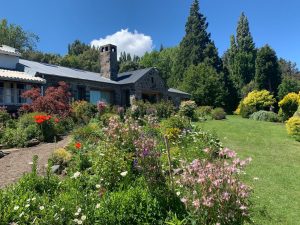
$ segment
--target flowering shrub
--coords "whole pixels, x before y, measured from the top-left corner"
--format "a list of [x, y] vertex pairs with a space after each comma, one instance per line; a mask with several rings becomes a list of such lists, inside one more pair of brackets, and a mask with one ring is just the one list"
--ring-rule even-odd
[[81, 124], [87, 124], [90, 120], [91, 118], [95, 117], [97, 111], [96, 106], [86, 101], [76, 101], [71, 104], [72, 111], [72, 117], [73, 117], [75, 122]]
[[52, 156], [51, 161], [54, 163], [52, 164], [57, 164], [63, 166], [67, 166], [67, 165], [71, 159], [72, 157], [71, 153], [70, 153], [64, 148], [57, 148], [59, 149], [55, 149]]
[[194, 101], [188, 100], [190, 101], [185, 101], [181, 102], [179, 109], [179, 111], [180, 115], [185, 116], [189, 118], [194, 119], [195, 117], [195, 111], [197, 107], [196, 103], [194, 102], [196, 101]]
[[34, 88], [30, 90], [24, 92], [22, 95], [23, 98], [27, 98], [31, 100], [31, 104], [25, 104], [21, 107], [20, 112], [44, 112], [51, 115], [57, 115], [62, 118], [69, 116], [71, 112], [71, 108], [69, 103], [71, 95], [69, 91], [69, 86], [64, 82], [59, 82], [59, 87], [48, 87], [46, 90], [44, 95], [42, 96], [39, 88]]
[[260, 110], [268, 110], [276, 101], [269, 91], [265, 90], [259, 91], [255, 90], [251, 92], [240, 102], [240, 103], [236, 111], [235, 110], [235, 114], [241, 115], [242, 117], [247, 118], [253, 113]]
[[101, 101], [100, 100], [97, 104], [97, 109], [100, 115], [104, 113], [106, 111], [107, 107], [106, 103]]
[[291, 117], [286, 123], [286, 127], [289, 135], [292, 135], [296, 140], [300, 141], [300, 117]]
[[194, 160], [192, 163], [188, 164], [183, 163], [183, 172], [177, 181], [179, 193], [181, 200], [193, 215], [193, 219], [197, 221], [197, 224], [241, 224], [249, 219], [249, 204], [250, 187], [240, 182], [238, 177], [245, 165], [249, 163], [252, 159], [242, 160], [236, 158], [236, 153], [226, 148], [219, 152], [220, 157], [232, 158], [232, 163], [226, 160], [222, 160], [214, 162], [213, 163], [206, 160]]
[[280, 109], [280, 115], [284, 121], [293, 116], [293, 115], [297, 110], [299, 104], [300, 106], [300, 94], [293, 93], [289, 93], [280, 101], [278, 105], [279, 105]]

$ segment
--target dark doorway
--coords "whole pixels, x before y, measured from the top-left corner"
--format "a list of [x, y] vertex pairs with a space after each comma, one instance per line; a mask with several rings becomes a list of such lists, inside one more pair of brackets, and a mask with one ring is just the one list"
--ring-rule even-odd
[[83, 86], [78, 86], [78, 100], [86, 100], [86, 88]]
[[147, 94], [143, 93], [142, 95], [142, 99], [143, 101], [147, 101], [151, 103], [156, 103], [157, 101], [157, 95], [155, 94]]

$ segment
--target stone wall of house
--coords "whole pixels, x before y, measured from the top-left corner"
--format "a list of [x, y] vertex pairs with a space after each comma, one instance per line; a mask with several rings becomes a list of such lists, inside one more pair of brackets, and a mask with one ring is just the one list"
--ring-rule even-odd
[[168, 89], [163, 80], [160, 76], [158, 70], [156, 69], [152, 69], [134, 84], [134, 88], [135, 86], [135, 97], [138, 99], [142, 99], [142, 94], [148, 94], [157, 95], [159, 99], [156, 100], [160, 100], [167, 99], [167, 89]]
[[85, 100], [88, 101], [90, 100], [90, 90], [98, 90], [111, 92], [112, 98], [112, 104], [118, 105], [122, 105], [122, 97], [121, 88], [119, 85], [107, 83], [98, 82], [86, 80], [78, 79], [73, 79], [69, 78], [50, 75], [43, 75], [44, 79], [48, 82], [44, 86], [44, 91], [45, 91], [47, 87], [53, 86], [57, 86], [58, 82], [63, 81], [67, 83], [70, 87], [70, 91], [72, 95], [72, 100], [77, 100], [78, 98], [78, 87], [82, 87], [85, 88]]

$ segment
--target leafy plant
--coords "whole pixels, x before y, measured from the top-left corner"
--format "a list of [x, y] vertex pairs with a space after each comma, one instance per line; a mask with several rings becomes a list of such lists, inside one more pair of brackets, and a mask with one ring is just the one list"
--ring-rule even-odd
[[280, 111], [280, 115], [284, 121], [293, 116], [293, 115], [297, 110], [299, 104], [300, 106], [300, 95], [295, 93], [288, 93], [279, 103]]
[[226, 114], [224, 110], [225, 109], [218, 107], [220, 108], [216, 108], [211, 111], [211, 115], [213, 119], [218, 120], [226, 119]]
[[297, 141], [300, 141], [300, 117], [291, 117], [286, 123], [286, 127], [289, 135], [293, 136]]
[[250, 119], [260, 121], [274, 122], [278, 122], [279, 120], [279, 118], [277, 114], [273, 112], [269, 111], [260, 110], [260, 111], [254, 113], [250, 115]]

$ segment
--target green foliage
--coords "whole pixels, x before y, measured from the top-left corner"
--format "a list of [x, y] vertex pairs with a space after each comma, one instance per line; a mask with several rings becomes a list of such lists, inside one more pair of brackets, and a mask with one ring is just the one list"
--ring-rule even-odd
[[294, 114], [293, 116], [296, 117], [300, 117], [300, 104], [297, 110]]
[[168, 118], [173, 114], [175, 113], [175, 108], [172, 102], [170, 101], [161, 101], [159, 102], [154, 104], [153, 106], [154, 106], [156, 111], [156, 115], [159, 119], [163, 119]]
[[10, 114], [7, 112], [6, 108], [2, 107], [0, 107], [0, 126], [6, 126], [6, 124], [11, 118]]
[[183, 129], [187, 129], [190, 128], [190, 124], [188, 120], [187, 119], [177, 115], [176, 115], [161, 121], [160, 126], [161, 124], [161, 128], [163, 131], [164, 134], [166, 132], [164, 132], [166, 129], [177, 128], [182, 131]]
[[281, 80], [281, 76], [279, 68], [278, 61], [275, 51], [268, 45], [265, 46], [258, 50], [257, 55], [255, 67], [256, 68], [255, 77], [255, 82], [258, 88], [261, 89], [265, 89], [271, 92], [276, 93], [277, 93], [278, 85], [280, 84]]
[[12, 24], [8, 24], [7, 20], [6, 19], [2, 19], [1, 21], [0, 19], [0, 43], [4, 45], [7, 45], [21, 51], [27, 50], [27, 49], [31, 50], [35, 48], [36, 47], [36, 43], [39, 41], [39, 37], [36, 35], [30, 32], [26, 32], [21, 26]]
[[195, 113], [197, 118], [201, 120], [205, 120], [209, 117], [211, 116], [211, 112], [213, 108], [212, 106], [200, 106], [196, 109], [196, 113]]
[[296, 79], [295, 77], [289, 76], [284, 76], [281, 83], [278, 88], [278, 97], [279, 99], [283, 99], [287, 94], [293, 92], [297, 93], [300, 92], [300, 80]]
[[182, 84], [182, 89], [191, 94], [193, 100], [195, 100], [198, 105], [206, 105], [219, 106], [223, 106], [225, 101], [225, 97], [227, 96], [227, 91], [225, 86], [223, 74], [222, 73], [218, 74], [216, 70], [212, 67], [208, 65], [202, 63], [196, 66], [193, 65], [188, 68], [184, 74], [184, 80]]
[[174, 73], [176, 60], [179, 48], [178, 47], [174, 47], [172, 48], [165, 48], [161, 51], [155, 51], [155, 50], [149, 53], [148, 52], [143, 56], [139, 62], [140, 66], [143, 67], [147, 68], [151, 67], [155, 67], [159, 70], [160, 76], [167, 84], [170, 84], [170, 82]]
[[72, 103], [72, 117], [73, 117], [75, 122], [81, 124], [86, 124], [94, 117], [95, 117], [97, 110], [96, 106], [86, 101], [76, 101]]
[[279, 118], [277, 114], [273, 112], [269, 111], [259, 110], [261, 111], [256, 112], [252, 114], [251, 114], [249, 118], [253, 120], [260, 121], [275, 122], [279, 122]]
[[74, 139], [78, 141], [84, 141], [88, 143], [97, 143], [103, 136], [99, 122], [91, 122], [85, 126], [80, 127], [74, 130], [72, 134], [73, 134]]
[[292, 117], [287, 121], [286, 126], [288, 134], [292, 136], [298, 141], [300, 141], [300, 117]]
[[226, 58], [225, 62], [225, 66], [229, 72], [229, 77], [233, 84], [239, 95], [241, 94], [241, 89], [247, 84], [254, 78], [255, 71], [255, 67], [256, 51], [252, 36], [250, 32], [249, 23], [247, 18], [243, 12], [238, 22], [236, 38], [233, 36], [231, 36], [231, 42], [230, 49], [226, 52], [225, 57]]
[[213, 119], [218, 120], [226, 119], [226, 114], [224, 110], [225, 109], [218, 107], [220, 108], [216, 108], [211, 111], [211, 115]]
[[52, 156], [51, 160], [53, 164], [57, 164], [59, 165], [66, 166], [68, 164], [72, 157], [71, 153], [67, 151], [67, 150], [63, 148], [58, 148], [60, 149], [55, 149]]
[[199, 12], [199, 1], [195, 0], [192, 5], [190, 9], [190, 14], [187, 21], [185, 28], [186, 33], [180, 44], [175, 67], [175, 72], [170, 83], [173, 86], [178, 86], [181, 81], [185, 80], [183, 75], [186, 69], [193, 65], [197, 65], [204, 62], [211, 66], [215, 69], [219, 70], [220, 66], [220, 60], [218, 56], [216, 48], [214, 44], [210, 38], [210, 33], [207, 32], [208, 24], [204, 15]]
[[279, 103], [280, 111], [280, 115], [284, 121], [293, 116], [293, 115], [297, 110], [299, 104], [300, 106], [300, 94], [292, 93], [288, 93]]

